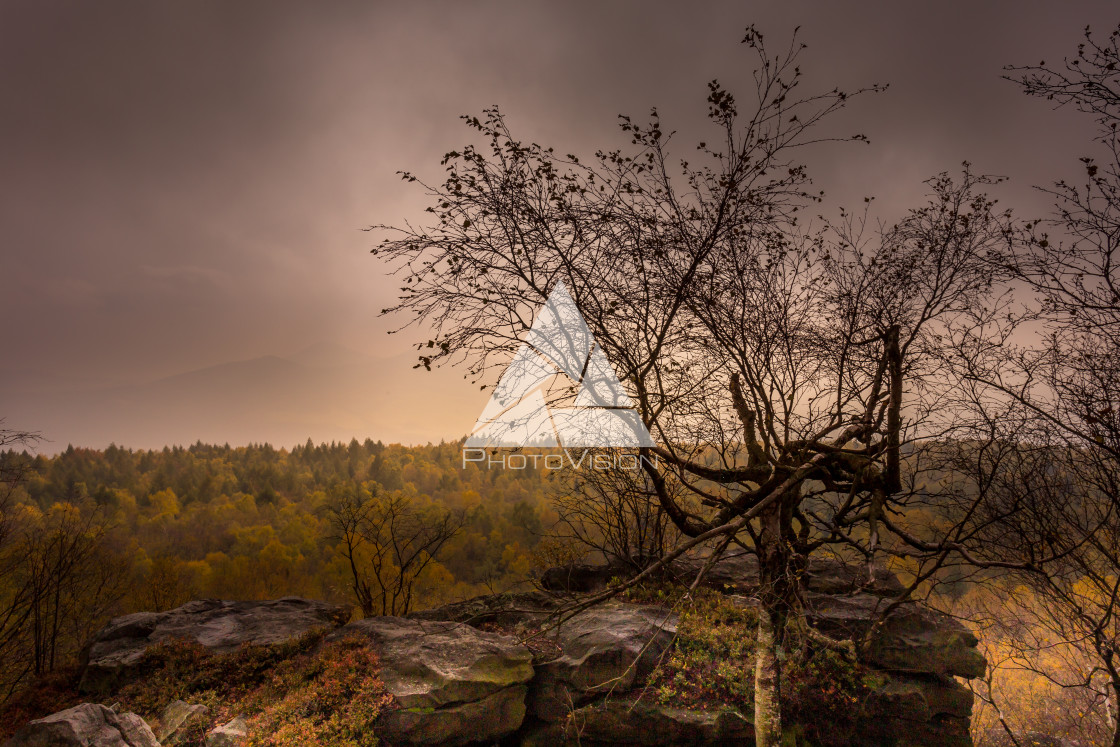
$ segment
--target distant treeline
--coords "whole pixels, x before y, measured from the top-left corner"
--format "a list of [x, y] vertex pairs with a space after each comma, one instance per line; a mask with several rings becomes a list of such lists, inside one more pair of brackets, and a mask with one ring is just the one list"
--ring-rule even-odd
[[166, 610], [194, 598], [248, 599], [300, 595], [354, 605], [354, 583], [333, 509], [345, 497], [378, 497], [417, 512], [454, 514], [461, 526], [416, 579], [411, 602], [413, 609], [526, 583], [534, 564], [547, 564], [557, 551], [544, 536], [557, 519], [547, 495], [556, 481], [543, 470], [491, 470], [461, 463], [460, 443], [405, 447], [367, 440], [276, 449], [266, 444], [237, 447], [199, 444], [142, 452], [112, 445], [104, 450], [71, 447], [51, 458], [11, 450], [0, 453], [0, 474], [20, 476], [7, 482], [0, 518], [5, 536], [0, 538], [0, 611], [8, 615], [0, 628], [0, 647], [14, 671], [0, 672], [0, 684], [21, 680], [26, 674], [47, 672], [72, 660], [89, 631], [110, 616], [140, 610]]

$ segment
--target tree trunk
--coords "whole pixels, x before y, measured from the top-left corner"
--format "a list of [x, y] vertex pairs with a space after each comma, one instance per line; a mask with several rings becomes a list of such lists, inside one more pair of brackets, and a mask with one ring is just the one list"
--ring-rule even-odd
[[1113, 731], [1112, 743], [1112, 747], [1120, 747], [1120, 679], [1114, 675], [1112, 679], [1112, 704], [1105, 703], [1106, 710], [1115, 705], [1115, 713], [1110, 713]]
[[781, 661], [778, 654], [779, 641], [777, 620], [768, 610], [762, 609], [759, 613], [754, 689], [755, 711], [755, 740], [757, 747], [780, 747], [782, 735], [781, 712]]
[[792, 586], [789, 546], [784, 538], [783, 525], [784, 501], [778, 501], [760, 515], [760, 531], [758, 537], [759, 583], [759, 615], [755, 673], [755, 738], [757, 747], [780, 747], [782, 736], [781, 709], [781, 654], [784, 643], [785, 624], [788, 617]]

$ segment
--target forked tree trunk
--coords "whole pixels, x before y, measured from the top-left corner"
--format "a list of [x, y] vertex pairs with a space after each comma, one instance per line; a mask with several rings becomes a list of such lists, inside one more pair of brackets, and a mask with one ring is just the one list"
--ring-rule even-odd
[[781, 660], [778, 654], [779, 639], [777, 622], [767, 610], [760, 610], [758, 618], [758, 628], [754, 688], [755, 712], [755, 740], [757, 747], [780, 747], [782, 736], [781, 709]]

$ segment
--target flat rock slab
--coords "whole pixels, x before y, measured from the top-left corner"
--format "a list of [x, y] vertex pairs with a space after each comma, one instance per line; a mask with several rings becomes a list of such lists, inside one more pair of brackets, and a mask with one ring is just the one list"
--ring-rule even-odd
[[[855, 565], [828, 558], [811, 558], [801, 576], [802, 584], [807, 591], [829, 594], [847, 594], [860, 592], [883, 596], [893, 596], [903, 592], [903, 587], [894, 574], [879, 566], [869, 570], [866, 564]], [[548, 569], [541, 577], [541, 584], [544, 589], [555, 592], [586, 593], [604, 589], [612, 578], [627, 578], [636, 575], [638, 568], [620, 564], [587, 564], [575, 563]], [[757, 559], [752, 553], [728, 552], [710, 567], [701, 582], [703, 586], [725, 593], [751, 595], [757, 592], [759, 585], [759, 573]], [[664, 575], [687, 585], [691, 584], [707, 559], [703, 555], [687, 555], [673, 561]]]
[[647, 677], [674, 639], [679, 619], [676, 614], [661, 608], [612, 601], [600, 604], [583, 611], [566, 621], [548, 635], [562, 650], [561, 656], [537, 666], [537, 674], [531, 686], [528, 704], [530, 713], [544, 721], [555, 721], [564, 717], [572, 708], [608, 692], [624, 692]]
[[85, 703], [28, 723], [4, 743], [2, 747], [161, 747], [155, 736], [142, 717], [132, 713], [119, 714], [103, 705]]
[[461, 745], [476, 741], [495, 740], [515, 731], [523, 723], [527, 683], [534, 677], [530, 651], [512, 637], [479, 630], [465, 624], [446, 621], [430, 621], [393, 617], [373, 617], [354, 622], [333, 632], [326, 640], [335, 640], [354, 635], [366, 637], [380, 656], [381, 678], [395, 700], [395, 707], [382, 713], [377, 725], [390, 743], [412, 745]]
[[115, 618], [93, 636], [87, 648], [81, 688], [85, 692], [109, 688], [138, 664], [149, 647], [161, 641], [176, 639], [192, 641], [219, 654], [235, 650], [244, 644], [265, 645], [293, 640], [314, 629], [338, 627], [349, 618], [349, 611], [336, 605], [295, 597], [265, 601], [244, 601], [198, 600], [165, 612], [141, 612]]
[[643, 699], [636, 702], [628, 696], [584, 706], [573, 711], [570, 717], [561, 722], [537, 722], [520, 733], [519, 747], [607, 747], [611, 745], [630, 745], [648, 747], [663, 747], [687, 745], [754, 747], [755, 743], [752, 722], [736, 709], [703, 711], [671, 707]]
[[411, 619], [462, 622], [476, 627], [484, 623], [493, 623], [506, 628], [514, 628], [520, 625], [533, 625], [542, 623], [566, 601], [548, 592], [538, 591], [510, 592], [482, 596], [459, 602], [455, 602], [432, 609], [413, 612], [406, 616]]
[[875, 676], [880, 682], [864, 703], [859, 723], [859, 734], [871, 743], [951, 746], [970, 745], [969, 727], [973, 702], [973, 692], [952, 678], [928, 675], [912, 675], [880, 672]]
[[[862, 656], [865, 663], [893, 671], [973, 678], [984, 676], [987, 662], [977, 648], [978, 638], [956, 619], [913, 602], [907, 602], [896, 607], [886, 616], [878, 630], [872, 635], [870, 647]], [[836, 638], [859, 640], [881, 614], [887, 610], [890, 601], [871, 594], [857, 594], [849, 596], [834, 596], [819, 594], [806, 594], [808, 620], [816, 628]]]
[[753, 723], [737, 710], [701, 711], [671, 707], [643, 701], [632, 703], [623, 700], [610, 700], [603, 703], [586, 706], [573, 712], [563, 732], [569, 743], [584, 745], [640, 745], [644, 746], [667, 745], [725, 745], [754, 746]]

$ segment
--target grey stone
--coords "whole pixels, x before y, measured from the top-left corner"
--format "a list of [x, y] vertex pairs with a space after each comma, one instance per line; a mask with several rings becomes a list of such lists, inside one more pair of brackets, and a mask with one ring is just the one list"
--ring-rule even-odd
[[80, 687], [85, 692], [107, 690], [133, 670], [151, 645], [169, 639], [186, 639], [219, 653], [231, 652], [243, 644], [264, 645], [292, 640], [316, 628], [336, 628], [350, 617], [345, 608], [323, 602], [293, 597], [285, 597], [277, 600], [236, 602], [215, 600], [197, 600], [162, 613], [142, 612], [115, 618], [94, 635], [83, 654], [85, 665]]
[[189, 704], [181, 700], [175, 700], [167, 706], [158, 721], [156, 731], [157, 738], [163, 747], [171, 747], [181, 744], [189, 735], [191, 728], [199, 724], [204, 724], [208, 721], [210, 711], [206, 706]]
[[132, 713], [119, 714], [107, 707], [97, 704], [85, 703], [30, 722], [18, 731], [2, 747], [160, 747], [159, 742], [143, 719]]
[[562, 606], [565, 600], [553, 594], [542, 591], [512, 592], [482, 596], [432, 609], [413, 612], [406, 615], [410, 619], [459, 622], [475, 626], [485, 623], [493, 623], [508, 628], [544, 622], [550, 614]]
[[124, 743], [133, 747], [159, 747], [159, 742], [145, 720], [135, 713], [127, 712], [116, 715], [116, 726], [123, 738]]
[[[864, 663], [894, 671], [974, 678], [984, 676], [987, 662], [977, 648], [978, 639], [956, 619], [914, 602], [906, 602], [895, 607], [881, 622], [871, 637], [868, 649], [861, 654]], [[814, 627], [835, 638], [861, 640], [879, 616], [887, 610], [891, 601], [871, 594], [836, 596], [820, 594], [806, 594], [808, 620]]]
[[[801, 576], [803, 586], [809, 591], [828, 594], [845, 594], [861, 592], [884, 596], [896, 595], [904, 590], [896, 575], [877, 565], [870, 572], [866, 564], [852, 565], [837, 559], [825, 558], [811, 558]], [[629, 578], [638, 571], [634, 567], [616, 563], [599, 565], [576, 563], [549, 569], [543, 573], [540, 582], [543, 588], [552, 592], [585, 593], [604, 589], [612, 578]], [[753, 554], [740, 551], [726, 553], [707, 570], [701, 583], [707, 587], [724, 593], [751, 595], [757, 591], [759, 583], [757, 558]], [[707, 560], [704, 555], [687, 555], [670, 562], [668, 570], [661, 575], [690, 585]]]
[[660, 657], [672, 643], [678, 625], [678, 616], [663, 609], [611, 601], [592, 607], [573, 616], [547, 635], [560, 647], [562, 653], [554, 659], [539, 665], [530, 689], [528, 705], [531, 715], [547, 721], [563, 718], [572, 708], [608, 691], [623, 692], [647, 678]]
[[591, 745], [754, 745], [753, 723], [737, 710], [731, 709], [704, 711], [678, 708], [642, 701], [635, 703], [617, 699], [611, 699], [604, 702], [585, 706], [574, 711], [565, 726], [564, 734], [570, 744]]
[[207, 734], [205, 742], [206, 747], [239, 747], [248, 737], [248, 724], [242, 717], [237, 717], [227, 723], [216, 728]]
[[390, 743], [412, 745], [460, 745], [476, 741], [495, 740], [515, 731], [524, 719], [526, 686], [533, 676], [530, 652], [513, 637], [482, 631], [457, 622], [415, 620], [397, 617], [373, 617], [354, 622], [331, 633], [327, 641], [357, 635], [368, 638], [379, 655], [382, 680], [397, 706], [382, 713], [377, 727]]

